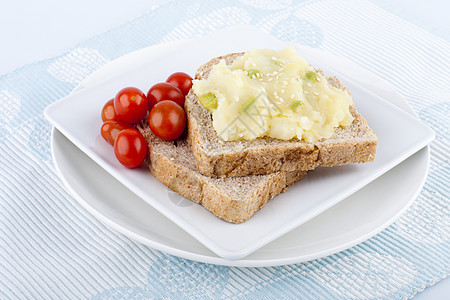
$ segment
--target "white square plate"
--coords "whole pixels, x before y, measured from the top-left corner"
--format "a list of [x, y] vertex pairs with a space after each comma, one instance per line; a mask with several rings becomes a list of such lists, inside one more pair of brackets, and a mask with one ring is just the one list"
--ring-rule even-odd
[[432, 130], [407, 113], [399, 109], [371, 92], [369, 88], [360, 85], [357, 76], [345, 77], [328, 67], [326, 61], [318, 61], [310, 58], [306, 47], [297, 46], [298, 52], [309, 60], [313, 65], [322, 68], [327, 75], [337, 75], [353, 95], [357, 109], [363, 114], [372, 128], [379, 138], [376, 158], [373, 163], [316, 169], [282, 194], [273, 199], [248, 221], [240, 225], [228, 223], [219, 219], [199, 205], [180, 205], [179, 201], [174, 201], [173, 193], [154, 178], [146, 168], [128, 169], [119, 164], [114, 156], [112, 147], [103, 140], [99, 133], [102, 122], [100, 118], [100, 111], [105, 102], [114, 96], [117, 91], [126, 86], [136, 86], [145, 92], [154, 84], [164, 80], [170, 74], [176, 71], [183, 71], [193, 75], [197, 67], [214, 57], [232, 52], [245, 51], [254, 48], [267, 48], [280, 49], [291, 44], [280, 41], [261, 31], [249, 28], [245, 30], [224, 30], [216, 32], [205, 38], [155, 46], [153, 58], [143, 61], [140, 67], [127, 70], [95, 85], [80, 91], [48, 106], [45, 112], [46, 118], [79, 148], [128, 188], [218, 255], [226, 259], [233, 260], [243, 258], [273, 240], [311, 219], [352, 194], [431, 142], [435, 136]]

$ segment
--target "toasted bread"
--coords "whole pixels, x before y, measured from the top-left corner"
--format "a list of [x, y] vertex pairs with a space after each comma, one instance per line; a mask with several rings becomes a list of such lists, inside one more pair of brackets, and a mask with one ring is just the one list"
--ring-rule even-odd
[[[377, 143], [377, 137], [368, 125], [364, 117], [358, 113], [354, 106], [349, 107], [354, 119], [353, 123], [343, 128], [339, 126], [331, 137], [314, 143], [310, 143], [296, 139], [287, 141], [264, 137], [249, 141], [223, 141], [214, 130], [212, 120], [212, 114], [201, 105], [192, 88], [186, 98], [185, 105], [188, 121], [188, 134], [187, 138], [192, 150], [198, 170], [201, 174], [212, 177], [230, 177], [263, 174], [269, 174], [280, 171], [311, 170], [319, 166], [332, 166], [348, 164], [369, 162], [374, 160]], [[235, 53], [213, 59], [199, 68], [196, 74], [196, 79], [203, 79], [207, 77], [213, 65], [224, 59], [228, 65], [244, 53]], [[327, 77], [328, 83], [337, 88], [346, 89], [336, 77]]]
[[194, 162], [194, 156], [186, 140], [182, 138], [175, 141], [164, 141], [153, 134], [145, 121], [137, 127], [147, 141], [149, 149], [149, 155], [147, 162], [150, 170], [154, 177], [174, 191], [184, 197], [202, 205], [218, 217], [228, 222], [241, 223], [247, 220], [252, 216], [272, 198], [285, 191], [288, 186], [301, 179], [307, 173], [303, 171], [277, 172], [267, 175], [257, 175], [241, 177], [219, 178], [213, 178], [205, 176], [199, 173]]

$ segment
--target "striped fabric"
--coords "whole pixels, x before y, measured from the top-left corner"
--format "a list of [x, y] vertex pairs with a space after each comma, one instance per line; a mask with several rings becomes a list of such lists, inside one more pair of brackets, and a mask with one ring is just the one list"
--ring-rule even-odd
[[[247, 0], [220, 2], [195, 0], [189, 3], [179, 0], [156, 8], [149, 13], [110, 31], [86, 41], [61, 56], [25, 66], [0, 78], [0, 299], [49, 299], [234, 298], [255, 298], [396, 299], [407, 298], [448, 276], [450, 269], [449, 149], [450, 81], [450, 44], [408, 23], [365, 0], [343, 1], [265, 1]], [[244, 268], [217, 266], [186, 260], [153, 250], [112, 231], [97, 220], [78, 204], [64, 187], [54, 168], [50, 148], [50, 125], [43, 117], [43, 110], [47, 105], [68, 94], [86, 76], [113, 59], [135, 50], [162, 42], [202, 36], [221, 28], [242, 23], [254, 25], [280, 39], [320, 48], [352, 60], [391, 82], [413, 107], [422, 121], [434, 129], [437, 137], [431, 146], [430, 174], [419, 197], [400, 219], [376, 236], [359, 245], [334, 255], [304, 263], [280, 267]]]

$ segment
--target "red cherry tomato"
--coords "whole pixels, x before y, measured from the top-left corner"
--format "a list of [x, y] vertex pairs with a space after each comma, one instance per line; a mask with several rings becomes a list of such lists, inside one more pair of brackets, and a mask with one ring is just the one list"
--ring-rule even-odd
[[167, 78], [166, 82], [170, 83], [179, 88], [184, 95], [187, 95], [192, 86], [192, 77], [191, 77], [187, 74], [183, 72], [176, 72], [171, 75]]
[[130, 123], [137, 123], [143, 119], [146, 115], [148, 110], [148, 102], [146, 96], [142, 91], [137, 88], [133, 87], [128, 87], [119, 91], [116, 95], [114, 99], [114, 107], [118, 117], [122, 121]]
[[174, 140], [181, 136], [185, 129], [186, 125], [186, 115], [184, 110], [179, 105], [172, 101], [167, 100], [163, 100], [155, 105], [150, 112], [148, 121], [150, 128], [154, 134], [164, 140]]
[[184, 96], [180, 89], [173, 85], [169, 83], [165, 82], [161, 82], [154, 85], [150, 88], [147, 94], [147, 97], [149, 105], [149, 109], [150, 109], [159, 102], [165, 100], [170, 100], [175, 102], [182, 107], [184, 106], [185, 97]]
[[130, 124], [120, 121], [110, 120], [105, 122], [104, 122], [102, 126], [101, 127], [101, 134], [104, 139], [113, 146], [117, 136], [121, 130], [129, 128], [133, 128]]
[[101, 117], [103, 122], [113, 120], [119, 120], [119, 119], [114, 108], [114, 98], [106, 102], [102, 109], [101, 113]]
[[118, 134], [114, 144], [114, 152], [116, 157], [120, 163], [128, 168], [135, 168], [139, 166], [144, 160], [147, 154], [147, 144], [143, 136], [137, 129], [133, 128], [127, 128], [129, 129], [124, 129]]

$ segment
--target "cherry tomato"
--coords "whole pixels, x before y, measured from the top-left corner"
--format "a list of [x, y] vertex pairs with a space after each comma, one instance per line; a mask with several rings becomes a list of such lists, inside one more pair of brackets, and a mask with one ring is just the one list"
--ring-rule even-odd
[[148, 109], [148, 103], [146, 95], [142, 91], [137, 88], [133, 87], [128, 87], [119, 91], [116, 95], [114, 99], [114, 107], [118, 117], [122, 121], [130, 123], [136, 123], [142, 120], [146, 116]]
[[110, 120], [105, 122], [104, 122], [102, 126], [101, 127], [101, 134], [104, 139], [113, 146], [117, 136], [121, 130], [129, 128], [133, 128], [130, 124], [120, 121]]
[[118, 134], [114, 144], [114, 152], [116, 157], [122, 165], [128, 168], [135, 168], [139, 166], [144, 160], [147, 154], [147, 144], [143, 136], [137, 129], [133, 128], [127, 128], [129, 129], [124, 129]]
[[102, 109], [101, 113], [101, 117], [103, 122], [113, 120], [119, 120], [119, 119], [114, 108], [114, 98], [106, 102]]
[[174, 102], [169, 100], [163, 100], [155, 105], [150, 112], [148, 121], [150, 128], [154, 134], [164, 140], [174, 140], [181, 136], [185, 129], [186, 125], [186, 115], [183, 108]]
[[184, 95], [187, 95], [192, 86], [192, 77], [191, 77], [187, 74], [183, 72], [176, 72], [171, 75], [167, 78], [166, 82], [170, 83], [179, 88]]
[[159, 102], [165, 100], [170, 100], [175, 102], [182, 107], [184, 106], [185, 97], [184, 96], [180, 89], [173, 85], [169, 83], [165, 82], [161, 82], [154, 85], [150, 88], [147, 94], [149, 105], [149, 109], [150, 109]]

